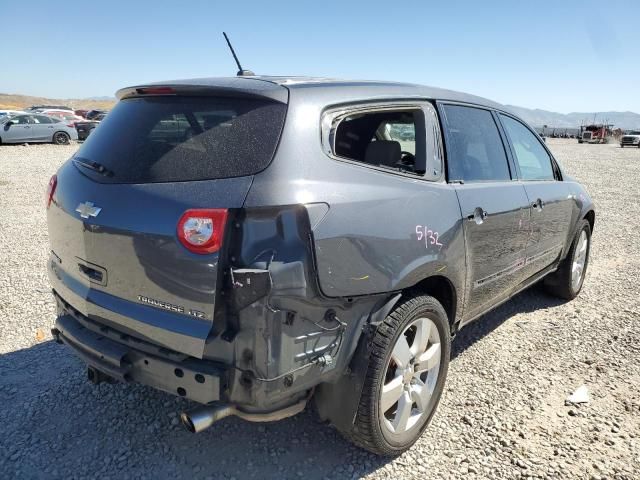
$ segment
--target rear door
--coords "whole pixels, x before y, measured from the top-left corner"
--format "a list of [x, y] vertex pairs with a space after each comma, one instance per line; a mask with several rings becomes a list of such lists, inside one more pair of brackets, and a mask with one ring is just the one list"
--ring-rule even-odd
[[528, 199], [522, 184], [515, 179], [494, 115], [490, 110], [463, 105], [441, 104], [446, 126], [447, 153], [449, 182], [455, 185], [463, 219], [467, 261], [467, 307], [464, 314], [464, 322], [482, 313], [510, 293], [522, 279], [526, 244], [528, 236], [529, 212]]
[[560, 177], [560, 173], [551, 155], [537, 136], [523, 123], [511, 116], [500, 114], [499, 116], [509, 142], [517, 171], [526, 191], [531, 210], [531, 235], [527, 245], [527, 265], [526, 272], [528, 276], [536, 274], [558, 259], [566, 243], [572, 218], [573, 201], [570, 190]]
[[37, 141], [51, 141], [54, 131], [54, 121], [50, 118], [44, 115], [35, 115], [31, 117], [33, 118], [32, 131], [33, 139]]
[[241, 208], [255, 173], [268, 165], [274, 153], [284, 120], [286, 105], [275, 101], [252, 98], [182, 97], [173, 95], [165, 97], [154, 96], [122, 100], [70, 160], [60, 169], [54, 199], [48, 211], [49, 233], [52, 253], [48, 271], [55, 290], [69, 304], [86, 316], [123, 332], [196, 357], [202, 356], [206, 339], [211, 331], [218, 286], [224, 263], [224, 249], [205, 254], [193, 253], [178, 239], [178, 223], [185, 211], [195, 209], [227, 209], [231, 221], [235, 209]]

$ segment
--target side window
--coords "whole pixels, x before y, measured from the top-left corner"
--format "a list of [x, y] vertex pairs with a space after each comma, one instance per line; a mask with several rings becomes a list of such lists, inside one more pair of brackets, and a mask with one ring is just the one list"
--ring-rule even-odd
[[465, 182], [488, 181], [507, 181], [511, 179], [506, 152], [496, 124], [490, 111], [478, 108], [455, 105], [444, 105], [443, 107], [448, 133], [448, 160], [449, 180], [461, 180]]
[[46, 124], [53, 123], [51, 119], [49, 117], [42, 115], [38, 115], [40, 116], [35, 116], [39, 123], [44, 124]]
[[28, 118], [28, 116], [24, 115], [20, 115], [22, 116], [17, 116], [12, 118], [11, 121], [15, 124], [21, 124], [19, 125], [27, 124], [29, 123]]
[[370, 166], [418, 176], [434, 181], [441, 178], [442, 170], [442, 149], [439, 125], [435, 108], [429, 103], [425, 102], [418, 106], [411, 105], [395, 107], [376, 106], [368, 107], [355, 107], [349, 110], [341, 110], [327, 113], [323, 118], [323, 127], [322, 140], [325, 151], [331, 156], [363, 163]]
[[519, 167], [521, 176], [523, 180], [554, 180], [554, 175], [551, 158], [536, 136], [524, 125], [520, 122], [508, 116], [500, 114], [500, 118], [515, 153], [516, 160]]
[[345, 117], [339, 124], [335, 133], [334, 151], [337, 156], [376, 166], [408, 171], [415, 171], [415, 132], [416, 116], [422, 113], [418, 110], [403, 110], [397, 111], [384, 110], [361, 113], [354, 113]]

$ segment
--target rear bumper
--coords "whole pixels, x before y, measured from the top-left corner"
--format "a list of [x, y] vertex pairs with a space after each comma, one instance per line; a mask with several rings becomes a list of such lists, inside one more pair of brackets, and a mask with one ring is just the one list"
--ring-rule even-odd
[[78, 137], [78, 140], [85, 140], [90, 134], [92, 129], [86, 128], [76, 128]]
[[204, 404], [220, 400], [220, 386], [224, 370], [205, 361], [191, 358], [184, 361], [172, 361], [115, 341], [88, 328], [70, 314], [65, 314], [58, 317], [52, 332], [58, 341], [67, 345], [89, 366], [120, 381], [129, 382], [136, 382]]

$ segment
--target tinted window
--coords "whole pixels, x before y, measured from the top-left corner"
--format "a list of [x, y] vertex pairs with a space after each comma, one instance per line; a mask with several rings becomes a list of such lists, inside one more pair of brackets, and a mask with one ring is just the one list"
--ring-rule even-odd
[[51, 118], [44, 116], [40, 115], [42, 116], [35, 116], [36, 120], [39, 122], [37, 123], [46, 124], [53, 123]]
[[78, 151], [75, 157], [101, 164], [111, 171], [111, 176], [99, 175], [87, 169], [82, 171], [99, 182], [120, 183], [140, 183], [212, 179], [251, 175], [267, 167], [274, 153], [284, 121], [286, 105], [266, 100], [204, 97], [146, 97], [121, 100]]
[[524, 180], [553, 180], [554, 176], [551, 159], [546, 150], [536, 136], [524, 125], [518, 121], [510, 117], [504, 115], [500, 115], [501, 120], [505, 129], [510, 142], [514, 150], [521, 177]]
[[453, 105], [445, 105], [443, 109], [445, 114], [448, 131], [448, 150], [449, 180], [462, 180], [466, 182], [483, 181], [503, 181], [511, 179], [505, 150], [497, 127], [490, 111], [477, 108]]

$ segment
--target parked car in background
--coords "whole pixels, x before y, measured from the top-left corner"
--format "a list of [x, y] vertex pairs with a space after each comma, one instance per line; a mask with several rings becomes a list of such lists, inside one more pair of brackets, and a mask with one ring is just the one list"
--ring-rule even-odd
[[0, 121], [0, 143], [21, 143], [42, 142], [60, 144], [67, 144], [72, 140], [77, 140], [77, 133], [74, 125], [46, 115], [32, 114], [28, 113], [11, 117], [3, 117]]
[[76, 109], [78, 110], [74, 110], [74, 113], [79, 116], [85, 118], [86, 118], [86, 114], [87, 114], [89, 110], [83, 109]]
[[622, 148], [626, 146], [639, 147], [640, 149], [640, 130], [628, 130], [621, 138], [620, 145]]
[[65, 110], [44, 110], [38, 113], [56, 118], [69, 124], [70, 123], [74, 124], [74, 126], [79, 122], [84, 121], [84, 118], [73, 113]]
[[[408, 84], [271, 77], [203, 79], [130, 87], [118, 91], [119, 102], [90, 138], [51, 178], [46, 198], [50, 251], [47, 267], [58, 314], [52, 334], [58, 342], [67, 344], [88, 365], [87, 378], [96, 383], [113, 380], [142, 383], [202, 404], [180, 416], [189, 431], [199, 432], [231, 414], [251, 421], [272, 421], [296, 414], [313, 400], [320, 418], [333, 424], [352, 442], [377, 454], [396, 455], [409, 448], [429, 425], [445, 385], [453, 333], [540, 280], [551, 294], [570, 300], [579, 295], [585, 278], [596, 211], [586, 189], [564, 171], [531, 127], [496, 102], [457, 92]], [[391, 132], [413, 131], [397, 140]]]
[[96, 109], [92, 110], [90, 110], [86, 113], [85, 117], [87, 120], [91, 120], [101, 114], [106, 114], [107, 112], [106, 110]]
[[33, 105], [25, 109], [25, 111], [30, 112], [35, 112], [47, 109], [62, 110], [71, 111], [69, 112], [74, 112], [74, 111], [71, 107], [58, 105]]
[[0, 110], [0, 118], [9, 116], [8, 117], [26, 113], [27, 112], [22, 111], [12, 110]]
[[93, 131], [97, 127], [107, 114], [105, 113], [100, 113], [91, 120], [84, 120], [76, 122], [76, 129], [78, 133], [78, 140], [85, 140]]

